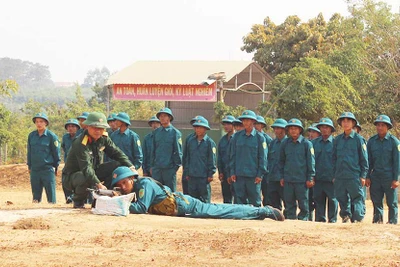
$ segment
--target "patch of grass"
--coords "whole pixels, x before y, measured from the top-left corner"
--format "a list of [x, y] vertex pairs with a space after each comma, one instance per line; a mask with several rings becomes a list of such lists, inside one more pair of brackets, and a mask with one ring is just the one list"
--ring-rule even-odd
[[13, 229], [21, 229], [25, 230], [28, 229], [45, 230], [50, 229], [50, 225], [42, 218], [24, 218], [26, 219], [21, 219], [17, 221], [13, 224]]

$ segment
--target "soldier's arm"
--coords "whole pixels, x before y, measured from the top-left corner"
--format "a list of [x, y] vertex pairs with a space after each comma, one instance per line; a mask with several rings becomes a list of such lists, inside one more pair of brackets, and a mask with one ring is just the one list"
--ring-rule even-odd
[[218, 145], [217, 154], [218, 152], [217, 161], [217, 165], [218, 173], [221, 174], [223, 173], [223, 164], [222, 160], [221, 145], [221, 140], [223, 139], [221, 139]]
[[369, 168], [368, 161], [367, 147], [363, 139], [360, 136], [359, 141], [359, 162], [361, 171], [360, 176], [360, 178], [366, 178], [367, 173]]
[[286, 145], [286, 142], [282, 142], [280, 146], [280, 150], [279, 159], [278, 158], [279, 162], [278, 164], [280, 179], [283, 179], [284, 177], [284, 167], [286, 159], [285, 149]]
[[188, 166], [188, 141], [191, 135], [190, 134], [186, 137], [185, 142], [183, 147], [183, 151], [182, 162], [183, 172], [182, 176], [185, 177], [187, 176], [188, 170], [187, 172]]
[[307, 175], [306, 179], [309, 181], [312, 181], [315, 175], [315, 158], [313, 145], [312, 143], [308, 141], [307, 144], [307, 151], [306, 155], [307, 159]]
[[30, 133], [28, 137], [27, 148], [27, 160], [28, 170], [31, 170], [31, 150], [30, 143], [31, 135]]
[[213, 177], [216, 171], [216, 145], [214, 141], [212, 140], [211, 139], [209, 143], [209, 147], [208, 164], [207, 162], [208, 170], [207, 177]]
[[132, 147], [133, 155], [134, 162], [132, 162], [135, 167], [135, 169], [139, 169], [142, 165], [143, 160], [143, 156], [142, 149], [139, 137], [137, 134], [133, 134], [133, 138]]
[[[333, 171], [333, 175], [335, 176], [336, 174], [336, 170], [337, 154], [337, 140], [336, 137], [333, 141], [333, 146], [332, 157]], [[335, 177], [334, 177], [332, 177], [333, 181]]]
[[181, 133], [178, 131], [176, 131], [175, 140], [173, 144], [174, 145], [173, 152], [173, 156], [172, 154], [175, 170], [178, 170], [179, 168], [182, 164], [182, 144]]
[[155, 184], [150, 182], [146, 182], [139, 185], [137, 183], [138, 188], [137, 201], [131, 203], [129, 208], [130, 212], [130, 213], [137, 214], [145, 214], [153, 203], [157, 195], [157, 192], [155, 187], [153, 186], [159, 186]]
[[267, 159], [268, 149], [266, 141], [264, 136], [260, 135], [258, 137], [258, 164], [257, 177], [262, 179], [263, 175], [266, 173]]
[[229, 144], [229, 166], [230, 176], [236, 175], [236, 138], [237, 140], [236, 136], [233, 136]]
[[[367, 153], [369, 166], [366, 178], [370, 178], [371, 176], [372, 171], [374, 167], [373, 168], [374, 164], [372, 154], [372, 148], [371, 150], [372, 142], [372, 138], [370, 138], [367, 144]], [[397, 151], [397, 148], [396, 149]]]
[[59, 140], [57, 135], [53, 134], [53, 141], [51, 145], [50, 143], [51, 152], [53, 157], [54, 163], [53, 161], [53, 166], [56, 170], [57, 169], [61, 161], [60, 154], [60, 145]]
[[398, 139], [394, 137], [393, 140], [393, 147], [392, 151], [393, 155], [392, 154], [393, 164], [393, 168], [392, 166], [393, 172], [393, 176], [392, 180], [395, 181], [399, 181], [399, 177], [400, 169], [399, 171], [400, 165], [400, 143]]
[[149, 151], [150, 153], [152, 152], [148, 150], [148, 145], [149, 139], [148, 135], [146, 135], [143, 141], [142, 151], [143, 153], [143, 161], [142, 166], [143, 174], [149, 174]]

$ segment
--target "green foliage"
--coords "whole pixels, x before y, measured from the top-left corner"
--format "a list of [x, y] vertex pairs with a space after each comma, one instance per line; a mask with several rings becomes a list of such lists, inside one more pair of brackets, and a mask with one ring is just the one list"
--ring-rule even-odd
[[312, 122], [318, 121], [322, 117], [327, 117], [336, 118], [338, 114], [346, 110], [357, 111], [357, 104], [360, 99], [358, 93], [352, 86], [348, 78], [337, 69], [325, 64], [321, 59], [311, 58], [303, 58], [300, 63], [286, 73], [281, 74], [275, 77], [270, 86], [272, 93], [270, 101], [261, 105], [262, 115], [268, 115], [264, 110], [272, 110], [272, 105], [277, 116], [289, 119], [295, 117], [305, 121]]
[[4, 96], [11, 97], [12, 93], [16, 93], [17, 92], [19, 87], [16, 81], [14, 80], [8, 79], [4, 80], [5, 81], [0, 80], [0, 96]]
[[164, 101], [124, 101], [112, 100], [111, 103], [112, 109], [110, 112], [116, 113], [120, 112], [124, 112], [128, 114], [131, 119], [138, 120], [148, 120], [152, 116], [154, 116], [164, 105]]
[[214, 104], [214, 111], [215, 113], [214, 118], [214, 122], [216, 122], [220, 123], [225, 116], [230, 115], [234, 116], [235, 118], [241, 115], [246, 109], [246, 108], [242, 106], [238, 106], [234, 107], [229, 106], [222, 102], [218, 102]]

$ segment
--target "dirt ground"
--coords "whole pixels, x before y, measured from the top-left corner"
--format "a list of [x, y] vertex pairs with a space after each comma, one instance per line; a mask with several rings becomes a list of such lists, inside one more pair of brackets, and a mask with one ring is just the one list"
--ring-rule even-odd
[[[122, 266], [135, 264], [137, 266], [278, 266], [400, 266], [400, 227], [396, 225], [372, 225], [372, 204], [367, 200], [367, 215], [364, 223], [354, 224], [331, 224], [295, 221], [276, 222], [271, 220], [257, 221], [222, 220], [181, 218], [150, 215], [130, 215], [126, 217], [104, 216], [91, 214], [89, 206], [84, 210], [73, 210], [70, 205], [64, 204], [60, 180], [58, 176], [57, 197], [59, 203], [52, 205], [46, 203], [32, 204], [28, 173], [25, 165], [0, 166], [0, 266]], [[213, 202], [221, 202], [220, 184], [215, 179], [212, 184]]]

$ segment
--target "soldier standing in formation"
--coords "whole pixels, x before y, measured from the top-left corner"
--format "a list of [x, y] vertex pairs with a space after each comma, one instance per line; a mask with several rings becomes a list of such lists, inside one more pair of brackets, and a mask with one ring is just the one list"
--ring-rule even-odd
[[144, 137], [144, 138], [142, 150], [143, 150], [143, 162], [142, 166], [143, 172], [143, 176], [150, 176], [150, 167], [151, 157], [153, 142], [154, 131], [161, 126], [159, 119], [155, 116], [152, 116], [148, 122], [148, 124], [151, 128], [153, 130]]

